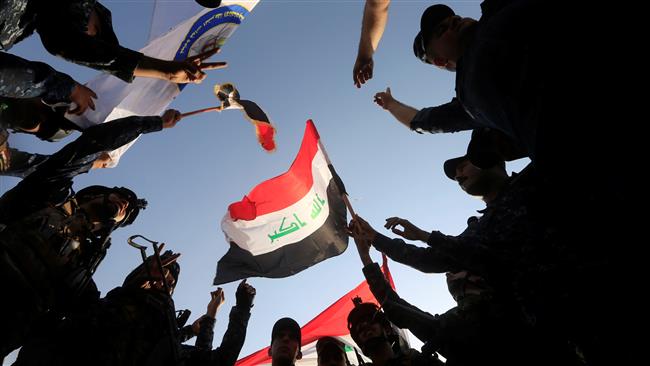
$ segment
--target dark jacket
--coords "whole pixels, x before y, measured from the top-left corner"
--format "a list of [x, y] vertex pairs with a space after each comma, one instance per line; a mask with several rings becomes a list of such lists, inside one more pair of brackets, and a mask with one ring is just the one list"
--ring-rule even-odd
[[481, 211], [483, 215], [477, 219], [468, 220], [468, 227], [458, 236], [447, 235], [435, 230], [430, 234], [426, 248], [405, 243], [402, 239], [391, 239], [378, 233], [372, 245], [395, 261], [408, 265], [423, 272], [430, 273], [458, 272], [465, 270], [487, 279], [491, 284], [508, 282], [511, 278], [513, 266], [522, 264], [522, 254], [529, 250], [535, 250], [534, 244], [544, 239], [543, 226], [539, 224], [537, 214], [534, 210], [537, 191], [534, 172], [529, 165], [521, 174], [512, 177], [494, 201]]
[[75, 176], [88, 172], [97, 156], [103, 152], [113, 150], [128, 143], [141, 134], [162, 130], [162, 119], [157, 116], [142, 117], [138, 116], [131, 116], [90, 127], [82, 133], [80, 137], [52, 155], [31, 174], [20, 182], [13, 188], [0, 197], [0, 223], [8, 224], [42, 208], [61, 204], [71, 196], [71, 187]]
[[[93, 68], [115, 76], [127, 82], [131, 82], [134, 78], [134, 71], [144, 54], [121, 46], [113, 30], [111, 12], [105, 7], [95, 0], [61, 0], [44, 2], [37, 23], [37, 30], [45, 47], [51, 54], [59, 56], [71, 62]], [[94, 10], [97, 15], [101, 29], [99, 34], [92, 36], [85, 33], [90, 13]]]
[[453, 132], [483, 127], [499, 129], [527, 150], [530, 158], [536, 160], [538, 127], [545, 108], [550, 103], [548, 85], [558, 68], [548, 61], [549, 54], [553, 54], [552, 42], [558, 42], [550, 36], [552, 29], [547, 24], [553, 17], [548, 16], [555, 5], [549, 5], [542, 1], [510, 0], [487, 0], [481, 4], [482, 16], [477, 24], [473, 26], [468, 47], [458, 61], [456, 73], [456, 98], [449, 103], [437, 107], [421, 109], [411, 122], [411, 128], [417, 131], [442, 132]]
[[204, 317], [200, 323], [200, 331], [194, 347], [184, 346], [183, 352], [184, 358], [184, 365], [189, 366], [233, 366], [236, 362], [245, 340], [248, 321], [250, 317], [250, 310], [233, 306], [230, 312], [228, 326], [219, 347], [212, 349], [212, 345], [214, 332], [215, 319]]

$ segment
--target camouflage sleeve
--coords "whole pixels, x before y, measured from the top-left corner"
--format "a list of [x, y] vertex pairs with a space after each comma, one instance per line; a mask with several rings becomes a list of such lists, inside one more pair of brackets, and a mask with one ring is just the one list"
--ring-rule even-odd
[[417, 112], [410, 124], [411, 129], [419, 133], [427, 132], [432, 133], [444, 133], [470, 130], [478, 127], [475, 121], [470, 117], [455, 97], [451, 102], [435, 107], [424, 108]]
[[217, 320], [209, 316], [203, 316], [199, 322], [200, 326], [199, 333], [195, 342], [196, 349], [200, 350], [204, 350], [211, 351], [214, 335], [214, 327]]
[[0, 167], [0, 175], [12, 176], [20, 178], [24, 178], [33, 172], [38, 166], [49, 158], [49, 155], [25, 152], [17, 149], [9, 148], [10, 164], [7, 169], [3, 170]]
[[221, 343], [219, 347], [210, 352], [209, 362], [207, 362], [207, 366], [233, 366], [237, 360], [238, 357], [245, 340], [247, 327], [250, 316], [250, 312], [248, 309], [244, 310], [235, 306], [231, 309], [228, 326]]
[[48, 65], [41, 62], [33, 62], [5, 52], [0, 52], [0, 96], [15, 98], [30, 98], [39, 97], [49, 104], [53, 104], [61, 102], [66, 103], [70, 102], [69, 97], [76, 83], [71, 77], [65, 74], [58, 72]]
[[141, 134], [162, 130], [162, 119], [158, 116], [143, 117], [137, 116], [132, 116], [90, 127], [83, 132], [80, 137], [49, 157], [46, 161], [39, 165], [33, 172], [0, 198], [0, 222], [6, 222], [25, 213], [52, 203], [54, 199], [59, 199], [62, 192], [67, 193], [75, 176], [88, 172], [99, 153], [113, 150], [131, 141]]
[[196, 336], [195, 335], [191, 325], [186, 325], [179, 330], [179, 339], [180, 343], [183, 343]]
[[453, 270], [449, 271], [466, 270], [483, 277], [488, 278], [501, 277], [505, 270], [504, 266], [506, 263], [507, 254], [497, 249], [484, 244], [479, 235], [450, 237], [434, 230], [430, 236], [427, 243], [438, 258], [442, 258]]
[[455, 270], [451, 263], [448, 262], [447, 258], [439, 255], [433, 247], [425, 248], [406, 243], [400, 239], [391, 239], [381, 234], [377, 233], [376, 237], [372, 244], [376, 249], [385, 254], [393, 260], [412, 267], [420, 271], [427, 273], [442, 273]]
[[438, 321], [437, 317], [423, 311], [404, 300], [393, 290], [386, 279], [377, 263], [373, 263], [363, 267], [363, 272], [373, 294], [384, 310], [390, 321], [400, 328], [409, 330], [424, 343], [436, 337], [438, 326]]
[[31, 175], [42, 182], [53, 181], [60, 179], [70, 179], [78, 174], [87, 172], [90, 168], [98, 153], [113, 150], [130, 142], [141, 134], [162, 130], [162, 119], [158, 116], [131, 116], [90, 127], [83, 132], [79, 138], [65, 146], [54, 154]]

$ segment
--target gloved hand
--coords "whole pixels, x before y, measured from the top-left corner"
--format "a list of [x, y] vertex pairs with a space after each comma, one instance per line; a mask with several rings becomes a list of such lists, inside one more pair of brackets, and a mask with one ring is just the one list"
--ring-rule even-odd
[[236, 306], [240, 308], [248, 310], [253, 306], [253, 300], [256, 294], [255, 288], [250, 285], [246, 283], [246, 279], [244, 279], [239, 285], [236, 291]]

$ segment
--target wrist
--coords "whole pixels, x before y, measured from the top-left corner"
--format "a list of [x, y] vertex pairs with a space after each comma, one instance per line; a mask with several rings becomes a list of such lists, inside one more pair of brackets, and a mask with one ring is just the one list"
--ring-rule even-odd
[[134, 76], [139, 77], [143, 77], [156, 78], [165, 80], [169, 79], [171, 73], [168, 69], [167, 62], [146, 56], [144, 56], [137, 66], [134, 71]]
[[419, 236], [419, 240], [423, 242], [428, 242], [428, 241], [430, 234], [430, 233], [423, 230], [420, 230]]
[[238, 302], [237, 304], [236, 302], [236, 307], [242, 310], [246, 310], [246, 311], [252, 308], [253, 306], [252, 302], [250, 303], [244, 303]]
[[361, 260], [364, 267], [369, 265], [373, 263], [371, 258], [369, 254], [367, 252], [365, 255], [361, 255]]

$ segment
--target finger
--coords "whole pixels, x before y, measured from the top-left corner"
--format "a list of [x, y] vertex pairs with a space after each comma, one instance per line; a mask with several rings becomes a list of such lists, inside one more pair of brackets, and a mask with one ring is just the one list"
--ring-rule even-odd
[[158, 251], [161, 252], [162, 252], [165, 247], [165, 243], [163, 243], [159, 246]]
[[167, 258], [162, 262], [163, 266], [167, 266], [175, 262], [181, 255], [180, 253], [176, 253], [171, 256]]
[[70, 109], [67, 111], [71, 114], [79, 115], [81, 114], [80, 112], [81, 108], [78, 104], [74, 109]]
[[89, 98], [88, 101], [89, 107], [93, 110], [95, 110], [95, 104], [92, 98]]
[[391, 223], [391, 224], [386, 226], [386, 229], [393, 230], [398, 226], [400, 225], [397, 223]]
[[386, 218], [386, 222], [385, 227], [392, 226], [396, 224], [399, 220], [400, 219], [396, 217], [392, 217], [387, 219]]
[[390, 87], [387, 87], [386, 92], [388, 95], [391, 95], [391, 91]]
[[353, 76], [354, 83], [359, 89], [361, 86], [361, 75], [359, 70], [357, 70]]
[[204, 60], [214, 55], [219, 52], [220, 52], [220, 48], [217, 47], [215, 48], [196, 55], [189, 58], [187, 59], [192, 61], [196, 60], [200, 60], [198, 61]]
[[92, 89], [88, 88], [88, 89], [90, 93], [93, 98], [98, 99], [98, 96], [97, 95]]
[[392, 231], [394, 233], [401, 236], [404, 234], [404, 231], [400, 230], [396, 228], [393, 228]]
[[198, 76], [194, 78], [195, 79], [191, 81], [196, 84], [202, 83], [202, 81], [206, 79], [208, 75], [202, 72], [198, 75]]
[[209, 70], [222, 69], [227, 67], [228, 66], [227, 62], [216, 62], [212, 63], [203, 63], [199, 65], [200, 69], [203, 70]]
[[200, 66], [193, 63], [186, 63], [188, 62], [184, 63], [182, 67], [185, 72], [190, 75], [194, 77], [198, 76], [198, 74], [202, 72], [201, 71]]

